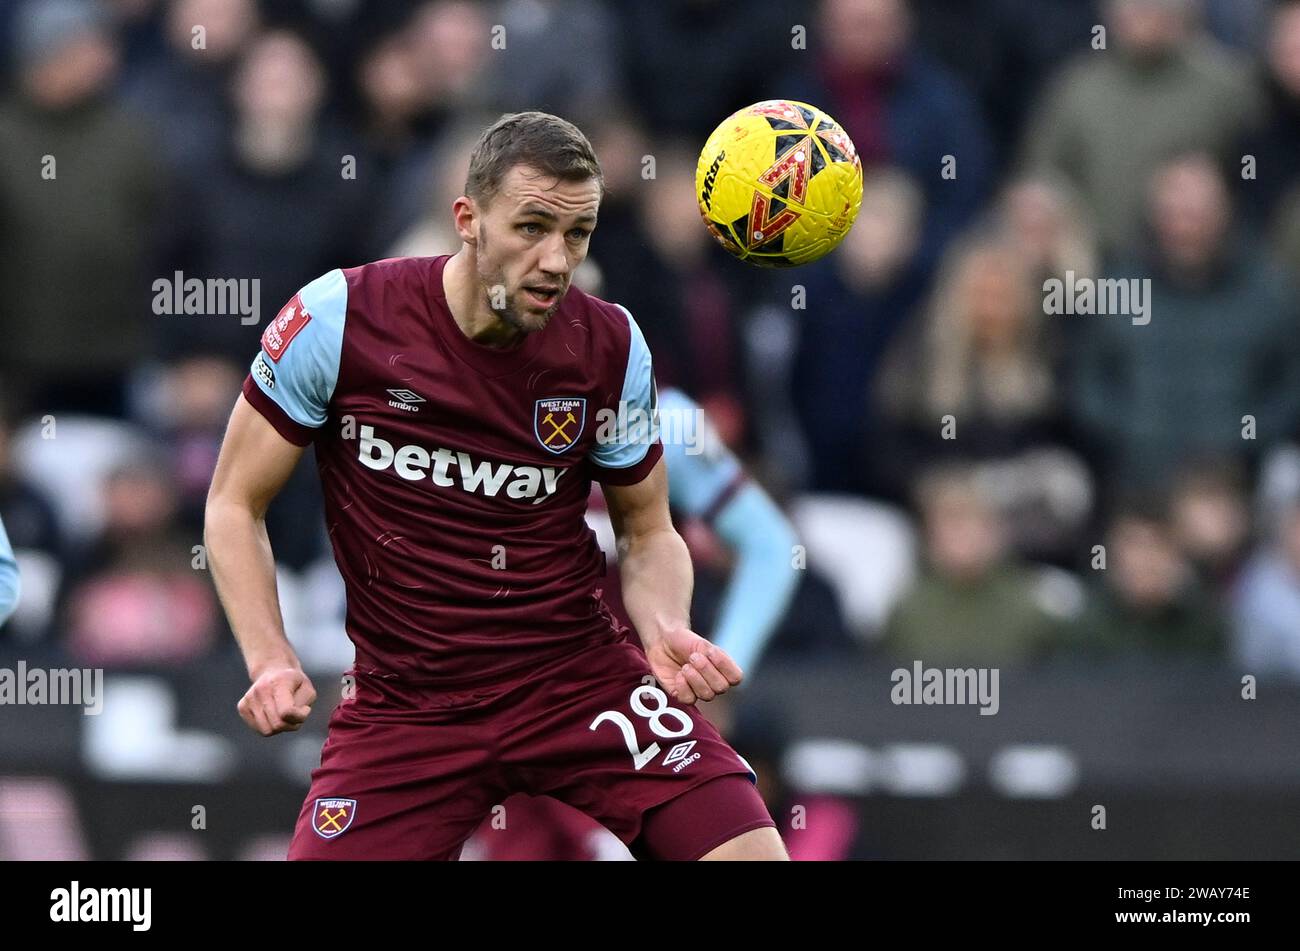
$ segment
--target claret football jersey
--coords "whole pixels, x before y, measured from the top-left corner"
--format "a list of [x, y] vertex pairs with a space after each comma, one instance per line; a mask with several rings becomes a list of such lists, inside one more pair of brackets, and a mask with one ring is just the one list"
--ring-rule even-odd
[[632, 485], [644, 478], [661, 457], [651, 356], [630, 312], [571, 287], [546, 326], [508, 348], [491, 348], [466, 338], [448, 310], [442, 279], [447, 257], [391, 259], [328, 273], [303, 287], [266, 328], [242, 393], [287, 441], [314, 446], [325, 501], [326, 525], [347, 595], [346, 630], [356, 646], [357, 668], [438, 685], [472, 700], [496, 694], [546, 662], [628, 636], [601, 598], [604, 557], [583, 518], [591, 482]]

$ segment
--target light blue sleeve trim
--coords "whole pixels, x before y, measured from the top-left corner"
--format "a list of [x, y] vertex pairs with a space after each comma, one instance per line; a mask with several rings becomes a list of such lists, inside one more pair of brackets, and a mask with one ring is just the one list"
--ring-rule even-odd
[[660, 395], [658, 415], [665, 463], [669, 474], [669, 499], [673, 510], [695, 517], [704, 516], [723, 493], [741, 474], [741, 464], [724, 445], [699, 405], [679, 389], [669, 388]]
[[341, 269], [335, 269], [304, 286], [297, 295], [310, 320], [283, 349], [277, 363], [263, 350], [258, 352], [251, 369], [252, 377], [262, 392], [279, 406], [290, 419], [305, 427], [318, 428], [326, 422], [328, 405], [338, 380], [347, 303], [347, 281]]
[[[710, 640], [729, 654], [749, 677], [752, 673], [792, 600], [800, 575], [792, 562], [798, 538], [792, 526], [769, 496], [753, 482], [746, 485], [726, 504], [713, 523], [715, 530], [737, 557]], [[670, 468], [670, 480], [675, 477]]]
[[2, 522], [0, 522], [0, 625], [4, 624], [13, 613], [17, 605], [20, 592], [20, 581], [17, 563], [9, 540]]
[[614, 469], [630, 468], [643, 460], [651, 447], [659, 438], [655, 387], [651, 355], [641, 331], [629, 311], [620, 305], [616, 305], [627, 317], [630, 331], [629, 354], [621, 396], [620, 406], [613, 408], [618, 418], [611, 435], [602, 435], [609, 427], [599, 429], [596, 446], [589, 452], [589, 458], [599, 466]]

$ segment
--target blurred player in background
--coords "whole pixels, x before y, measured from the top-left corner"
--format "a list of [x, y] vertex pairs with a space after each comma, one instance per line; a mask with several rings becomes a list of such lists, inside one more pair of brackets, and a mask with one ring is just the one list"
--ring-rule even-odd
[[16, 608], [19, 594], [19, 574], [13, 551], [2, 521], [0, 521], [0, 627], [8, 620]]
[[[600, 821], [640, 856], [664, 859], [728, 858], [783, 859], [787, 856], [746, 764], [693, 707], [741, 682], [736, 661], [689, 628], [692, 570], [687, 549], [671, 524], [650, 354], [630, 312], [571, 287], [572, 272], [585, 257], [603, 192], [599, 163], [580, 130], [556, 116], [528, 111], [504, 116], [484, 132], [474, 152], [465, 191], [452, 208], [462, 249], [451, 257], [393, 259], [329, 273], [305, 286], [269, 325], [230, 421], [209, 496], [205, 537], [215, 581], [253, 682], [238, 707], [245, 721], [265, 736], [301, 727], [317, 695], [283, 633], [264, 512], [309, 443], [315, 447], [335, 557], [347, 589], [347, 630], [357, 649], [352, 685], [330, 719], [329, 735], [289, 849], [290, 859], [361, 858], [454, 859], [479, 822], [512, 792], [555, 796]], [[623, 599], [642, 645], [614, 618], [603, 599], [603, 556], [584, 518], [591, 481], [602, 483], [620, 547]]]
[[[733, 453], [723, 444], [701, 407], [682, 391], [670, 388], [660, 393], [659, 410], [665, 463], [668, 470], [670, 507], [681, 532], [696, 534], [706, 546], [715, 536], [735, 559], [710, 640], [729, 654], [752, 680], [763, 652], [789, 606], [799, 578], [791, 559], [798, 539], [791, 524], [761, 486], [751, 480]], [[613, 835], [589, 817], [552, 798], [517, 795], [503, 803], [504, 811], [485, 820], [466, 848], [465, 857], [483, 860], [593, 860], [629, 857]], [[629, 624], [619, 595], [614, 532], [601, 495], [593, 491], [588, 519], [611, 562], [605, 595], [615, 613]], [[710, 704], [706, 715], [726, 736], [732, 723], [727, 699], [733, 691]]]

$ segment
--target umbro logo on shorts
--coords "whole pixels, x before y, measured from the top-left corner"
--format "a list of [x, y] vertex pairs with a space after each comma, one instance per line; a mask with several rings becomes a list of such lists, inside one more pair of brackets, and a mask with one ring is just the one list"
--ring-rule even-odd
[[680, 743], [671, 748], [663, 760], [662, 765], [666, 766], [676, 763], [673, 769], [675, 773], [679, 772], [691, 763], [701, 758], [701, 754], [697, 752], [691, 753], [697, 741], [693, 740], [686, 742]]

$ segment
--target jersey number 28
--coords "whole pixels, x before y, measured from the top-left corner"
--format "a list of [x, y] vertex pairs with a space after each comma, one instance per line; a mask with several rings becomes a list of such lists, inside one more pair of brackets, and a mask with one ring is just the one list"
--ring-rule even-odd
[[[653, 685], [643, 684], [633, 690], [628, 700], [633, 713], [648, 719], [651, 731], [657, 736], [666, 739], [676, 739], [687, 735], [692, 731], [694, 723], [687, 714], [669, 705], [667, 696], [663, 690]], [[644, 750], [639, 749], [633, 722], [619, 711], [608, 710], [601, 713], [590, 724], [589, 729], [593, 731], [602, 723], [607, 721], [615, 723], [621, 731], [629, 752], [633, 758], [635, 769], [639, 770], [656, 756], [662, 748], [654, 741]], [[681, 728], [674, 730], [664, 725], [663, 720], [672, 718]], [[648, 707], [643, 699], [644, 694], [656, 702], [653, 708]]]

